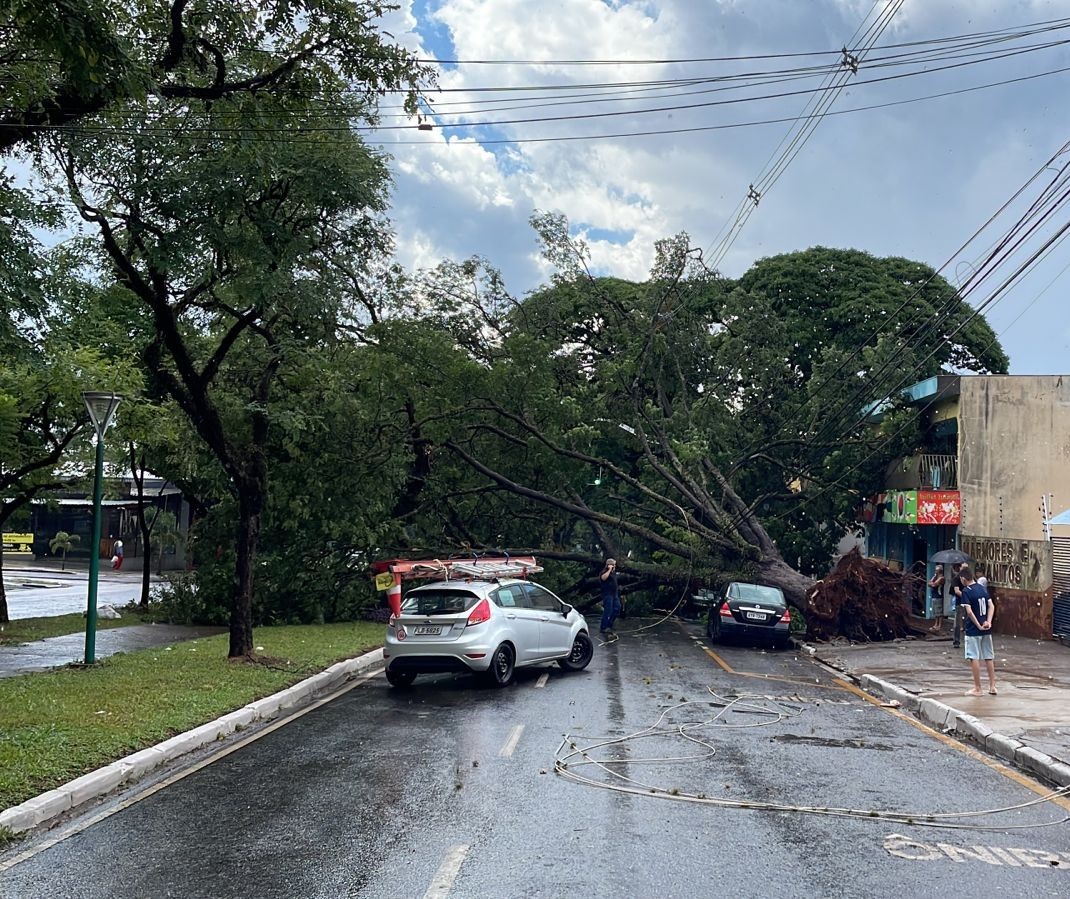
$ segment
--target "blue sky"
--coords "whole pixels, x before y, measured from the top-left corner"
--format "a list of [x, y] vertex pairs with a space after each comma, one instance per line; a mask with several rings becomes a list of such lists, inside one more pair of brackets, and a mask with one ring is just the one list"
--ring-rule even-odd
[[[488, 93], [474, 88], [554, 86], [554, 94], [576, 96], [577, 84], [708, 76], [805, 64], [808, 60], [583, 67], [562, 65], [443, 65], [436, 109], [470, 103], [462, 116], [438, 115], [435, 131], [388, 130], [376, 135], [395, 158], [394, 214], [400, 260], [411, 266], [431, 266], [443, 258], [487, 257], [502, 270], [513, 292], [522, 295], [547, 277], [528, 220], [534, 209], [561, 211], [588, 242], [596, 270], [641, 280], [650, 267], [655, 240], [686, 230], [695, 245], [709, 249], [788, 128], [785, 124], [601, 140], [596, 135], [626, 131], [692, 128], [799, 115], [808, 96], [643, 114], [639, 108], [707, 101], [709, 93], [621, 102], [517, 109], [519, 93]], [[723, 273], [736, 277], [761, 257], [818, 245], [859, 248], [880, 255], [906, 256], [940, 267], [954, 284], [966, 277], [986, 246], [979, 242], [957, 257], [955, 251], [1070, 135], [1064, 112], [1070, 71], [1015, 84], [871, 111], [827, 116], [770, 189], [720, 263]], [[843, 47], [873, 6], [872, 0], [406, 0], [388, 24], [398, 39], [427, 57], [472, 60], [650, 60], [797, 52]], [[992, 306], [989, 319], [1009, 353], [1014, 373], [1070, 372], [1070, 317], [1063, 311], [1070, 280], [1070, 239]], [[1070, 16], [1070, 0], [906, 0], [879, 41], [880, 46], [986, 31]], [[887, 74], [864, 63], [832, 105], [832, 112], [902, 100], [1070, 67], [1070, 43], [1007, 58], [875, 84], [859, 83]], [[456, 123], [563, 115], [583, 116], [613, 110], [625, 115], [465, 128]], [[579, 136], [587, 139], [539, 143], [492, 144], [487, 141]], [[801, 89], [791, 82], [770, 87], [769, 92]], [[1046, 39], [1070, 41], [1070, 28]], [[1070, 217], [1065, 209], [1051, 227]]]

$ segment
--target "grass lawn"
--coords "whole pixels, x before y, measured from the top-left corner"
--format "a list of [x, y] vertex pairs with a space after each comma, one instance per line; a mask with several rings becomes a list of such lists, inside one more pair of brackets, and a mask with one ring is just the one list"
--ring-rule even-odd
[[0, 809], [10, 807], [120, 757], [207, 722], [298, 681], [334, 663], [381, 645], [385, 626], [377, 623], [358, 623], [260, 628], [253, 633], [257, 650], [271, 665], [228, 661], [226, 634], [107, 658], [88, 669], [70, 668], [0, 679]]
[[[50, 637], [85, 632], [85, 616], [81, 612], [58, 616], [27, 618], [0, 624], [0, 645], [25, 643]], [[117, 620], [111, 619], [97, 619], [97, 630], [120, 627], [144, 623], [141, 617], [124, 609], [121, 613], [123, 617]]]

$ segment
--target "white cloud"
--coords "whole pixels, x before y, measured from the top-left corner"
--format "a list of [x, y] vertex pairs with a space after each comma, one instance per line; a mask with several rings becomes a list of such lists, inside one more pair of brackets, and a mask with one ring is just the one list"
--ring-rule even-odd
[[[501, 267], [518, 294], [547, 276], [526, 221], [534, 208], [561, 211], [587, 237], [596, 269], [629, 278], [644, 278], [652, 261], [654, 240], [687, 230], [695, 245], [708, 248], [787, 129], [782, 125], [625, 139], [503, 145], [477, 144], [489, 137], [523, 138], [696, 127], [799, 114], [806, 96], [720, 107], [682, 109], [642, 115], [627, 103], [485, 111], [488, 106], [517, 106], [516, 95], [475, 93], [476, 87], [585, 84], [737, 72], [798, 64], [780, 59], [745, 63], [631, 66], [459, 66], [443, 72], [440, 105], [495, 99], [495, 103], [470, 107], [469, 119], [500, 120], [623, 110], [628, 115], [554, 122], [503, 124], [492, 129], [420, 132], [421, 145], [394, 147], [399, 255], [408, 264], [433, 264], [441, 256], [485, 255]], [[851, 115], [827, 117], [757, 209], [722, 265], [727, 274], [738, 275], [760, 257], [820, 244], [857, 247], [882, 255], [904, 255], [937, 265], [1065, 139], [1059, 133], [1066, 75], [991, 90]], [[418, 22], [410, 1], [394, 17], [394, 34], [424, 54], [418, 35], [447, 34], [460, 59], [664, 59], [789, 52], [841, 47], [872, 5], [871, 0], [780, 0], [605, 2], [601, 0], [441, 0], [432, 4], [434, 20]], [[881, 42], [911, 41], [1016, 25], [1070, 14], [1070, 0], [908, 0]], [[866, 67], [836, 102], [834, 110], [920, 96], [1070, 64], [1066, 49], [873, 86], [856, 83], [887, 73]], [[1038, 352], [1036, 333], [1027, 325], [1055, 314], [1055, 287], [1008, 334], [1008, 349], [1021, 370], [1051, 370], [1063, 364], [1055, 349]], [[722, 93], [678, 96], [640, 105], [684, 105], [728, 96]], [[996, 318], [1020, 312], [1010, 296]], [[1036, 275], [1042, 285], [1064, 263], [1053, 259], [1051, 273]], [[416, 130], [383, 136], [412, 140]]]

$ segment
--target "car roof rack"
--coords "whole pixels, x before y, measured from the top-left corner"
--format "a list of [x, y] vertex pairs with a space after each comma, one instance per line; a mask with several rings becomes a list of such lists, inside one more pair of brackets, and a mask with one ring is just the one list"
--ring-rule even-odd
[[495, 580], [508, 577], [523, 578], [543, 570], [533, 556], [480, 557], [457, 559], [405, 560], [390, 560], [373, 563], [373, 570], [380, 573], [387, 572], [399, 576], [402, 581], [418, 579], [439, 580]]

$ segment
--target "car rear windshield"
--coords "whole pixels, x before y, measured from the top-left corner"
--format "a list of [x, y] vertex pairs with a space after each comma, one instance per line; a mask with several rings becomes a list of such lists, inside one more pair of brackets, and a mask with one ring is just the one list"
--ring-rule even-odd
[[477, 595], [468, 591], [460, 590], [423, 590], [410, 592], [402, 602], [402, 614], [427, 615], [440, 615], [462, 613], [473, 607], [478, 600]]
[[740, 584], [736, 583], [734, 588], [736, 597], [743, 601], [760, 602], [780, 604], [784, 603], [783, 593], [777, 588], [751, 584]]

